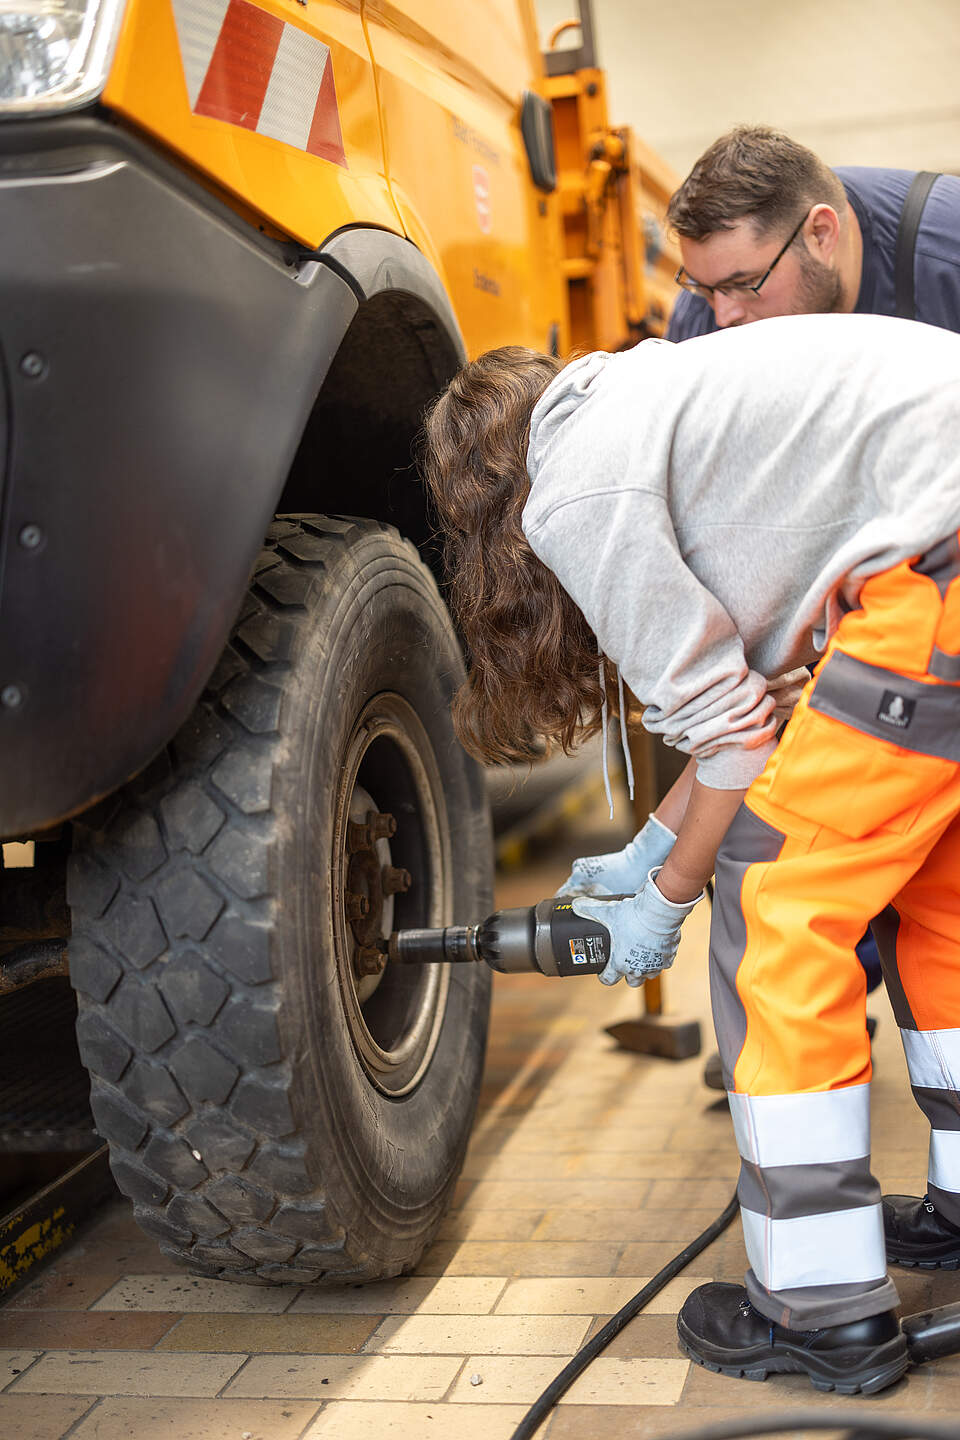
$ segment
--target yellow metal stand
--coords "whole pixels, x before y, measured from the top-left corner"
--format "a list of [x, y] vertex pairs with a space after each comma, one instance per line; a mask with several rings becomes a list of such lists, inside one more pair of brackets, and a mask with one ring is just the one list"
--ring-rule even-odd
[[[680, 178], [627, 127], [612, 127], [609, 122], [605, 73], [593, 64], [558, 71], [563, 53], [549, 50], [546, 94], [552, 103], [564, 247], [563, 268], [568, 290], [571, 350], [617, 350], [664, 331], [677, 291], [672, 277], [680, 263], [678, 246], [665, 230], [666, 205]], [[575, 22], [564, 22], [551, 37], [551, 45], [559, 33]]]

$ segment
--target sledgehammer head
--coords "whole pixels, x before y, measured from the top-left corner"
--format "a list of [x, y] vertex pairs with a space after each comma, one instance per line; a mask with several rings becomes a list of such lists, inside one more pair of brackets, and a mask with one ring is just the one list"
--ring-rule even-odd
[[619, 1022], [606, 1028], [606, 1032], [615, 1039], [621, 1048], [649, 1055], [677, 1060], [689, 1058], [701, 1052], [701, 1031], [699, 1021], [674, 1019], [660, 1015], [647, 1015]]

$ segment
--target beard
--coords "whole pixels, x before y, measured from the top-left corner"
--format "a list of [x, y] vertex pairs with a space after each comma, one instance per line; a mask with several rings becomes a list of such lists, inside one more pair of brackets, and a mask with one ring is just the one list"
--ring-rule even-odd
[[800, 274], [798, 288], [791, 314], [835, 313], [843, 309], [844, 294], [840, 276], [837, 271], [814, 258], [804, 247], [798, 253]]

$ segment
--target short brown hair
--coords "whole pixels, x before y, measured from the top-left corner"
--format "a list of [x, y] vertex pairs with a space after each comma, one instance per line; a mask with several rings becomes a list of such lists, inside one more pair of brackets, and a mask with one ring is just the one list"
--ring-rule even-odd
[[698, 242], [719, 230], [730, 229], [739, 220], [749, 217], [763, 234], [796, 222], [803, 209], [818, 203], [831, 204], [841, 216], [846, 210], [846, 195], [840, 180], [814, 153], [782, 133], [764, 126], [738, 126], [715, 141], [702, 155], [669, 202], [667, 221], [678, 235]]

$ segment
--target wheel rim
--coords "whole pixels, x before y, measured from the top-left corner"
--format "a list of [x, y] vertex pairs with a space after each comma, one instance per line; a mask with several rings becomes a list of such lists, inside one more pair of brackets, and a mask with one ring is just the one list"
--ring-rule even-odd
[[[355, 958], [362, 947], [373, 958], [376, 940], [385, 939], [393, 928], [445, 925], [451, 922], [451, 870], [447, 819], [441, 780], [427, 733], [412, 707], [401, 696], [387, 691], [368, 702], [353, 729], [340, 772], [334, 828], [333, 907], [337, 970], [343, 1006], [356, 1056], [371, 1082], [384, 1093], [398, 1097], [413, 1091], [430, 1064], [442, 1023], [451, 976], [445, 966], [403, 967], [388, 962], [378, 974], [359, 975]], [[358, 819], [370, 806], [375, 814], [395, 817], [396, 833], [364, 843], [357, 830]], [[410, 889], [383, 894], [384, 867], [411, 875]], [[358, 914], [358, 897], [369, 902], [367, 914]]]

